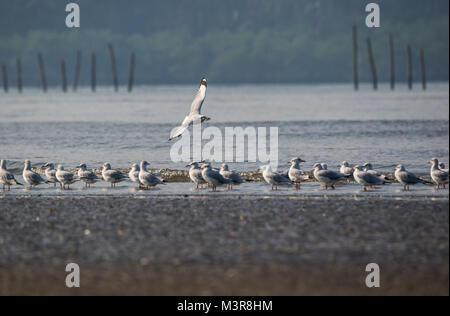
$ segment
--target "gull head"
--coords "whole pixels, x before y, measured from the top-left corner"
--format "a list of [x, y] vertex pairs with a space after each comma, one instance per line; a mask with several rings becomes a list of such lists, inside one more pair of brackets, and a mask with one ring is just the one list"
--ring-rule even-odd
[[349, 167], [349, 163], [346, 161], [344, 161], [337, 166], [339, 167]]
[[131, 168], [133, 172], [134, 171], [139, 171], [140, 169], [138, 164], [136, 163], [134, 164], [133, 164]]
[[141, 161], [140, 166], [141, 170], [145, 170], [147, 166], [151, 165], [150, 164], [149, 162], [145, 161]]
[[323, 170], [323, 164], [318, 163], [314, 164], [314, 165], [311, 171], [313, 171], [313, 172], [317, 170], [317, 171], [322, 170]]
[[85, 165], [84, 163], [79, 165], [75, 168], [85, 170], [87, 169], [86, 163]]
[[104, 163], [102, 167], [103, 170], [111, 170], [111, 166], [110, 163]]
[[367, 170], [373, 170], [373, 165], [370, 163], [366, 163], [362, 166]]
[[200, 168], [199, 167], [199, 163], [197, 162], [193, 162], [191, 163], [186, 165], [185, 167], [194, 167], [196, 169]]
[[439, 168], [442, 169], [446, 169], [446, 167], [444, 163], [439, 163]]
[[394, 171], [404, 171], [406, 170], [404, 165], [401, 164], [397, 165], [394, 169]]
[[363, 166], [357, 165], [352, 168], [354, 170], [363, 171]]
[[307, 162], [306, 161], [298, 157], [294, 157], [296, 158], [293, 158], [289, 161], [287, 162], [290, 164], [303, 163]]
[[207, 87], [207, 80], [204, 76], [201, 80], [200, 86], [201, 85], [202, 87], [202, 85]]
[[53, 163], [48, 163], [44, 164], [41, 168], [42, 169], [46, 170], [44, 169], [54, 170], [55, 168]]
[[222, 164], [220, 168], [221, 171], [229, 171], [229, 166], [226, 164]]
[[31, 161], [29, 160], [25, 160], [24, 163], [25, 168], [28, 170], [32, 169], [31, 168]]
[[205, 170], [210, 170], [212, 169], [211, 164], [207, 163], [204, 163], [200, 168], [200, 169]]
[[438, 166], [439, 164], [439, 162], [437, 158], [432, 158], [428, 163], [434, 166]]
[[321, 166], [323, 170], [328, 170], [328, 165], [325, 163], [321, 163]]

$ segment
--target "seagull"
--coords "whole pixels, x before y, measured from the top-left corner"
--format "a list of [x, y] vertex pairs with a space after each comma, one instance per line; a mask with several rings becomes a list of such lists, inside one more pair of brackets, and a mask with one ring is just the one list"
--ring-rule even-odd
[[263, 177], [266, 182], [272, 186], [272, 190], [277, 190], [279, 185], [292, 185], [294, 184], [289, 178], [282, 175], [276, 172], [272, 172], [270, 168], [270, 164], [265, 166], [261, 166], [260, 169], [262, 172]]
[[337, 166], [340, 167], [340, 173], [341, 173], [347, 176], [347, 177], [351, 177], [353, 175], [353, 171], [354, 171], [352, 167], [350, 167], [349, 163], [347, 161], [343, 161], [342, 163]]
[[56, 170], [53, 163], [47, 163], [40, 168], [45, 170], [45, 175], [47, 179], [50, 183], [54, 183], [54, 185], [55, 189], [58, 182], [59, 184], [59, 182], [56, 177]]
[[302, 159], [297, 157], [292, 159], [288, 162], [289, 164], [290, 162], [291, 166], [288, 173], [288, 176], [291, 181], [295, 183], [296, 190], [300, 190], [301, 186], [301, 182], [309, 179], [309, 176], [305, 174], [303, 170], [301, 170], [300, 163], [304, 163], [307, 162]]
[[75, 177], [75, 175], [73, 173], [66, 171], [62, 165], [58, 165], [57, 169], [56, 170], [56, 177], [62, 186], [62, 189], [65, 190], [66, 188], [65, 189], [66, 185], [68, 190], [69, 188], [69, 186], [74, 183], [78, 181], [80, 181], [80, 179]]
[[91, 184], [94, 184], [100, 181], [102, 181], [101, 180], [94, 171], [87, 170], [87, 166], [83, 163], [76, 167], [77, 169], [78, 167], [78, 175], [79, 179], [85, 182], [85, 186], [86, 188], [90, 188]]
[[199, 163], [195, 162], [189, 163], [191, 164], [186, 165], [186, 167], [190, 167], [189, 174], [189, 176], [191, 180], [195, 185], [196, 183], [196, 189], [199, 189], [199, 186], [204, 184], [207, 182], [203, 179], [202, 172], [202, 171], [199, 165]]
[[109, 163], [105, 163], [102, 167], [102, 175], [103, 179], [111, 184], [111, 188], [115, 187], [116, 184], [126, 180], [127, 178], [128, 177], [121, 172], [117, 170], [113, 170], [110, 164]]
[[47, 184], [52, 183], [52, 182], [44, 180], [39, 174], [31, 170], [31, 164], [30, 160], [25, 160], [24, 163], [24, 168], [23, 173], [22, 175], [25, 182], [31, 187], [28, 188], [32, 189], [32, 188], [41, 184]]
[[205, 121], [209, 121], [210, 119], [200, 113], [204, 101], [206, 97], [207, 84], [207, 80], [203, 77], [201, 81], [196, 95], [191, 105], [190, 112], [185, 118], [181, 126], [177, 128], [175, 132], [170, 136], [169, 141], [177, 138], [181, 136], [190, 125], [202, 123]]
[[373, 169], [373, 165], [370, 163], [366, 163], [362, 166], [364, 171], [374, 175], [378, 177], [384, 181], [386, 182], [384, 183], [390, 183], [388, 178], [380, 172], [377, 171]]
[[321, 166], [323, 170], [328, 170], [328, 165], [325, 163], [321, 163]]
[[437, 187], [439, 190], [442, 184], [445, 190], [447, 184], [449, 183], [449, 173], [439, 168], [439, 162], [437, 158], [433, 158], [428, 162], [431, 164], [431, 168], [430, 173], [432, 180], [436, 183]]
[[228, 179], [221, 175], [219, 171], [212, 169], [211, 164], [207, 163], [206, 163], [201, 166], [202, 174], [203, 179], [210, 185], [211, 185], [214, 192], [217, 191], [217, 186], [226, 185], [230, 186], [234, 182], [230, 179]]
[[141, 168], [140, 170], [139, 164], [136, 163], [132, 165], [131, 169], [128, 174], [128, 176], [132, 182], [133, 182], [139, 185], [139, 189], [142, 189], [143, 186], [139, 179], [139, 175]]
[[386, 183], [383, 179], [373, 174], [363, 170], [363, 166], [358, 165], [354, 167], [353, 176], [356, 181], [357, 182], [364, 187], [364, 191], [368, 191], [367, 190], [368, 187], [372, 187], [378, 185], [382, 185]]
[[237, 185], [241, 184], [246, 181], [237, 173], [229, 170], [229, 166], [226, 164], [222, 164], [220, 168], [220, 173], [224, 178], [232, 180], [233, 184], [232, 183], [229, 187], [231, 190], [233, 185]]
[[394, 175], [395, 175], [396, 180], [403, 185], [404, 185], [404, 189], [405, 191], [409, 191], [409, 186], [412, 185], [418, 184], [418, 183], [422, 184], [426, 184], [428, 183], [424, 180], [417, 177], [417, 176], [410, 172], [406, 171], [405, 166], [401, 164], [394, 169], [395, 171]]
[[335, 190], [335, 184], [342, 180], [346, 178], [346, 175], [342, 174], [342, 173], [329, 170], [324, 170], [321, 164], [317, 163], [313, 166], [313, 167], [312, 171], [314, 176], [317, 181], [324, 183], [326, 190], [329, 186], [330, 187]]
[[6, 186], [8, 187], [8, 191], [10, 191], [11, 184], [12, 185], [18, 185], [22, 186], [22, 184], [18, 182], [15, 178], [13, 174], [6, 169], [6, 161], [1, 159], [0, 164], [0, 181], [3, 185], [3, 192], [5, 192], [5, 188]]
[[142, 161], [140, 164], [139, 180], [145, 188], [146, 187], [148, 191], [150, 188], [155, 186], [159, 184], [164, 184], [164, 180], [161, 179], [156, 176], [156, 174], [151, 173], [147, 171], [147, 166], [150, 164], [146, 161]]

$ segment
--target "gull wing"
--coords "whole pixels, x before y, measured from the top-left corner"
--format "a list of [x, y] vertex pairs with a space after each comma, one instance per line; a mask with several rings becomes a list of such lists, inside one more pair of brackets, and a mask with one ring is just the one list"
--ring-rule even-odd
[[191, 124], [193, 121], [193, 120], [190, 116], [186, 116], [181, 126], [178, 127], [175, 131], [170, 137], [169, 140], [171, 140], [180, 137]]
[[195, 115], [195, 114], [199, 115], [204, 101], [206, 96], [206, 86], [202, 85], [200, 85], [192, 103], [191, 106], [189, 115]]

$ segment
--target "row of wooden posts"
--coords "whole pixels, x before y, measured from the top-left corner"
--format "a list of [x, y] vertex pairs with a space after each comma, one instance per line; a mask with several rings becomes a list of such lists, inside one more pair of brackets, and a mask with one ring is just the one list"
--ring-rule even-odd
[[[119, 90], [119, 81], [113, 45], [108, 44], [108, 49], [110, 57], [113, 81], [114, 88], [116, 92]], [[74, 92], [77, 90], [80, 76], [82, 55], [81, 51], [77, 51], [76, 58], [74, 77], [72, 88]], [[41, 80], [42, 88], [44, 92], [47, 92], [47, 80], [42, 53], [38, 53], [37, 57]], [[95, 93], [97, 84], [96, 75], [96, 53], [91, 53], [91, 90]], [[135, 55], [133, 52], [130, 58], [130, 65], [128, 83], [128, 92], [132, 92], [134, 81]], [[19, 57], [16, 60], [17, 82], [17, 88], [20, 93], [23, 89], [22, 72], [21, 61]], [[68, 89], [65, 60], [63, 59], [60, 63], [61, 76], [62, 80], [62, 91], [66, 93]], [[6, 65], [2, 64], [1, 68], [2, 74], [3, 90], [7, 93], [9, 89], [8, 82], [8, 75]]]
[[[358, 91], [359, 87], [358, 52], [358, 45], [357, 28], [355, 24], [353, 27], [353, 67], [354, 89]], [[370, 68], [374, 90], [378, 90], [378, 75], [373, 52], [371, 39], [367, 38], [367, 45]], [[391, 34], [388, 41], [390, 64], [390, 87], [394, 91], [396, 82], [395, 68], [394, 45], [393, 38]], [[411, 91], [413, 87], [413, 72], [412, 49], [409, 43], [406, 48], [407, 62], [407, 77], [408, 87]], [[119, 83], [115, 56], [113, 46], [108, 43], [108, 49], [110, 57], [111, 63], [114, 88], [116, 92], [119, 90]], [[420, 48], [419, 57], [422, 86], [423, 90], [426, 90], [427, 86], [425, 63], [424, 50]], [[39, 66], [42, 86], [44, 92], [47, 92], [47, 85], [45, 69], [42, 54], [39, 53], [37, 57]], [[81, 66], [81, 51], [77, 52], [73, 87], [73, 91], [77, 90]], [[92, 52], [91, 59], [91, 91], [96, 92], [96, 54]], [[128, 86], [128, 91], [131, 92], [133, 88], [134, 80], [135, 54], [131, 53]], [[17, 87], [19, 92], [22, 92], [22, 77], [21, 62], [19, 58], [16, 60], [17, 78]], [[61, 59], [62, 90], [67, 93], [67, 81], [65, 61]], [[8, 93], [8, 78], [6, 64], [1, 66], [3, 86], [4, 91]]]
[[[354, 89], [358, 90], [359, 88], [358, 52], [358, 45], [357, 28], [355, 24], [353, 27], [353, 69]], [[389, 49], [390, 79], [390, 86], [393, 91], [396, 83], [395, 62], [395, 56], [393, 35], [389, 35], [388, 43]], [[368, 53], [371, 76], [374, 90], [378, 90], [378, 78], [376, 65], [372, 47], [372, 43], [370, 38], [366, 39]], [[412, 49], [410, 44], [407, 44], [406, 49], [407, 62], [406, 67], [408, 88], [412, 91], [413, 85], [413, 72]], [[427, 89], [427, 81], [425, 63], [424, 51], [421, 47], [419, 51], [419, 60], [421, 77], [422, 87], [423, 91]]]

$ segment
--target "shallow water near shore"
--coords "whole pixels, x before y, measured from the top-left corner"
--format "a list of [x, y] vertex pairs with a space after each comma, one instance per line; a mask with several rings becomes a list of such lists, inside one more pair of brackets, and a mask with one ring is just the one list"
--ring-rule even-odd
[[190, 183], [170, 183], [153, 188], [150, 190], [139, 190], [133, 183], [129, 182], [121, 183], [115, 188], [110, 188], [109, 184], [103, 182], [94, 185], [88, 189], [84, 188], [82, 184], [78, 183], [73, 185], [70, 190], [63, 190], [47, 185], [40, 186], [32, 190], [25, 188], [13, 188], [11, 192], [0, 193], [0, 197], [13, 196], [35, 196], [58, 197], [62, 198], [66, 197], [81, 196], [91, 197], [114, 196], [125, 196], [141, 198], [176, 197], [198, 197], [213, 198], [218, 197], [241, 198], [256, 198], [260, 197], [271, 198], [281, 197], [290, 198], [325, 198], [342, 197], [364, 199], [364, 198], [405, 199], [415, 198], [430, 199], [449, 199], [449, 188], [438, 190], [432, 185], [423, 185], [412, 187], [410, 191], [404, 191], [402, 186], [398, 184], [391, 184], [378, 187], [365, 192], [360, 185], [353, 183], [336, 185], [336, 190], [325, 190], [319, 184], [314, 182], [302, 184], [301, 190], [297, 191], [293, 188], [289, 187], [281, 187], [277, 190], [272, 190], [270, 186], [262, 182], [246, 183], [235, 187], [230, 191], [225, 188], [218, 188], [218, 192], [212, 192], [211, 189], [196, 189], [194, 185]]
[[[349, 85], [244, 85], [234, 86], [216, 85], [211, 81], [203, 110], [204, 114], [213, 118], [206, 126], [217, 126], [223, 131], [226, 126], [279, 127], [279, 164], [281, 169], [286, 167], [286, 161], [296, 155], [306, 159], [305, 170], [310, 170], [313, 164], [318, 161], [328, 163], [331, 169], [337, 169], [337, 163], [346, 160], [353, 164], [371, 162], [382, 172], [392, 172], [392, 165], [402, 163], [410, 170], [421, 175], [427, 174], [429, 169], [426, 161], [435, 156], [448, 165], [449, 149], [449, 100], [448, 83], [430, 83], [429, 89], [424, 92], [418, 89], [410, 92], [401, 84], [394, 93], [383, 84], [376, 93], [363, 85], [360, 92], [354, 92]], [[39, 89], [26, 89], [22, 95], [13, 91], [0, 97], [0, 157], [8, 160], [8, 167], [14, 169], [21, 168], [23, 159], [30, 159], [34, 166], [40, 166], [46, 162], [63, 163], [68, 170], [83, 162], [90, 168], [97, 168], [107, 161], [115, 168], [127, 168], [137, 161], [148, 160], [153, 168], [183, 169], [185, 164], [172, 162], [169, 154], [172, 143], [167, 141], [170, 131], [180, 123], [188, 111], [196, 86], [140, 86], [130, 95], [123, 89], [118, 93], [113, 93], [110, 88], [101, 88], [95, 94], [85, 87], [75, 94], [61, 92], [55, 88], [44, 94]], [[230, 163], [232, 169], [240, 171], [255, 171], [261, 163]]]

